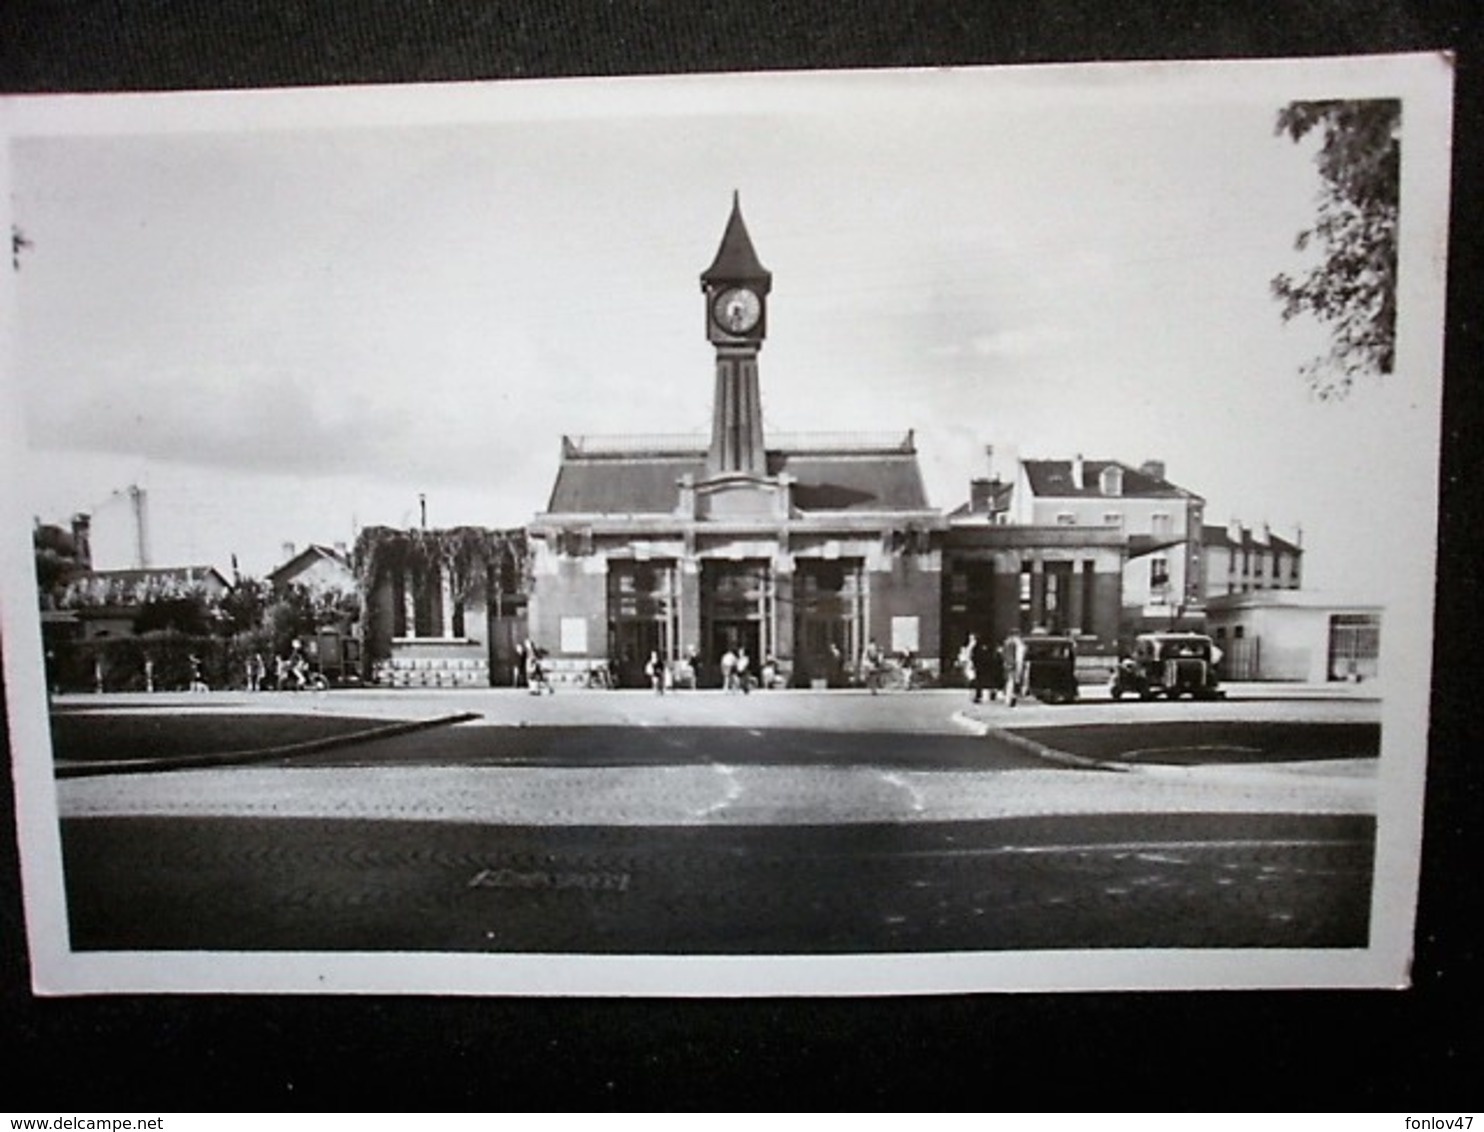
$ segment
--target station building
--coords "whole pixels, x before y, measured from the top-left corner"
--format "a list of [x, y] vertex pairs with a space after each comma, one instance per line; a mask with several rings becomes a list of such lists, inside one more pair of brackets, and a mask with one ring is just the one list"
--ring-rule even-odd
[[[643, 685], [646, 658], [694, 659], [702, 682], [716, 682], [721, 655], [744, 650], [757, 666], [771, 659], [783, 680], [798, 687], [841, 683], [870, 643], [952, 680], [954, 658], [970, 632], [998, 641], [1014, 630], [1070, 633], [1093, 663], [1117, 655], [1128, 563], [1162, 541], [1137, 537], [1124, 524], [1072, 523], [1031, 506], [1032, 485], [974, 480], [967, 504], [947, 513], [929, 503], [911, 428], [885, 435], [835, 434], [765, 435], [759, 362], [767, 331], [772, 274], [761, 264], [735, 198], [718, 250], [700, 278], [707, 338], [715, 350], [710, 436], [565, 436], [549, 500], [523, 531], [520, 570], [500, 568], [504, 582], [468, 586], [455, 551], [384, 554], [368, 590], [368, 646], [382, 682], [437, 685], [511, 681], [516, 643], [529, 639], [542, 650], [554, 683], [580, 684], [605, 667], [627, 685]], [[457, 534], [463, 547], [469, 532], [407, 532], [409, 545]]]
[[772, 658], [783, 677], [796, 684], [837, 681], [873, 638], [883, 648], [937, 662], [943, 651], [940, 620], [943, 516], [928, 503], [911, 431], [891, 436], [764, 436], [758, 359], [766, 337], [771, 274], [759, 261], [736, 199], [714, 260], [700, 276], [707, 336], [715, 351], [713, 412], [709, 438], [565, 437], [549, 504], [529, 525], [531, 552], [529, 630], [557, 678], [578, 679], [591, 666], [613, 662], [623, 682], [634, 682], [651, 650], [672, 661], [693, 654], [708, 673], [727, 650], [745, 650], [755, 664]]

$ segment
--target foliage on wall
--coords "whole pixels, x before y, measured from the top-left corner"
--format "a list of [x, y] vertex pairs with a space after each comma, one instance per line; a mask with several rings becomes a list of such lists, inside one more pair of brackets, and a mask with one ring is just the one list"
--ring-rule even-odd
[[352, 558], [359, 590], [364, 597], [361, 610], [362, 639], [371, 639], [372, 596], [383, 581], [399, 574], [423, 580], [440, 571], [448, 577], [453, 598], [461, 602], [525, 590], [528, 549], [525, 529], [501, 530], [470, 526], [441, 529], [399, 529], [379, 526], [364, 528], [358, 537]]

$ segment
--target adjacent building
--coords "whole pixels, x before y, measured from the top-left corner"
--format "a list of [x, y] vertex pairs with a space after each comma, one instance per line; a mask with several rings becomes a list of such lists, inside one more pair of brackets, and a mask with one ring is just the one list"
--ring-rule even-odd
[[1207, 600], [1220, 596], [1266, 590], [1300, 589], [1302, 575], [1302, 535], [1301, 530], [1292, 542], [1273, 534], [1266, 522], [1256, 529], [1243, 526], [1234, 519], [1225, 526], [1204, 526], [1202, 534], [1205, 567], [1204, 595]]
[[1070, 459], [1029, 459], [1020, 461], [1008, 514], [1009, 523], [1078, 529], [1097, 528], [1119, 532], [1128, 552], [1123, 570], [1121, 631], [1126, 637], [1141, 631], [1190, 626], [1199, 622], [1204, 596], [1202, 535], [1205, 500], [1199, 494], [1168, 481], [1163, 461], [1149, 460], [1136, 467], [1112, 460], [1090, 460], [1077, 455]]
[[266, 579], [275, 592], [281, 592], [292, 585], [301, 586], [315, 596], [353, 593], [357, 590], [357, 581], [345, 544], [336, 544], [333, 548], [312, 543], [296, 553], [293, 543], [286, 543], [283, 548], [284, 562], [267, 574]]
[[1215, 596], [1207, 603], [1207, 628], [1224, 653], [1223, 671], [1227, 679], [1321, 682], [1342, 680], [1357, 681], [1375, 679], [1380, 673], [1381, 607], [1373, 602], [1324, 592], [1287, 589], [1266, 589]]

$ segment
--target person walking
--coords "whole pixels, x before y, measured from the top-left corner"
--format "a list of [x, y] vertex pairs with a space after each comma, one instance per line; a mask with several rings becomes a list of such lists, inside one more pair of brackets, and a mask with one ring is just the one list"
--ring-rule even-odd
[[1003, 678], [1001, 665], [999, 673], [996, 671], [999, 654], [987, 639], [982, 639], [975, 634], [970, 634], [970, 663], [973, 671], [971, 681], [974, 690], [973, 702], [977, 704], [983, 701], [986, 693], [992, 702], [998, 694], [998, 686]]
[[743, 694], [750, 694], [751, 684], [751, 677], [749, 671], [750, 659], [745, 649], [739, 649], [736, 658], [735, 674], [738, 685]]
[[526, 677], [527, 686], [531, 694], [540, 695], [543, 688], [547, 694], [554, 694], [554, 689], [547, 676], [541, 660], [540, 651], [529, 638], [525, 644], [526, 658]]
[[261, 652], [254, 650], [247, 658], [246, 666], [247, 692], [260, 692], [266, 672], [266, 667]]
[[729, 647], [724, 653], [720, 661], [723, 687], [724, 691], [730, 693], [736, 691], [736, 673], [737, 657], [735, 652]]
[[1022, 685], [1025, 673], [1025, 643], [1019, 631], [1015, 629], [1005, 641], [1002, 650], [1002, 661], [1004, 669], [1005, 689], [1007, 706], [1014, 707], [1023, 691]]
[[966, 684], [975, 689], [974, 702], [979, 702], [979, 698], [976, 680], [977, 674], [974, 661], [974, 655], [978, 642], [976, 633], [970, 632], [965, 643], [960, 649], [956, 658], [956, 665]]
[[876, 641], [873, 637], [868, 643], [862, 655], [861, 665], [864, 682], [872, 695], [879, 694], [883, 672], [884, 657]]
[[665, 690], [665, 662], [657, 651], [651, 651], [649, 658], [645, 666], [645, 671], [656, 694], [663, 694]]
[[203, 678], [202, 669], [202, 662], [199, 656], [192, 654], [188, 657], [190, 669], [190, 691], [194, 693], [210, 691]]

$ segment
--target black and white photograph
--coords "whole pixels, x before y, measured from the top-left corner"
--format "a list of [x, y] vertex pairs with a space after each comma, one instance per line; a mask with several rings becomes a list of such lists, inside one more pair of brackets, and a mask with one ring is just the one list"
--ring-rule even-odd
[[1432, 671], [1452, 84], [1445, 54], [1337, 58], [708, 75], [0, 99], [0, 175], [12, 242], [3, 298], [3, 648], [28, 942], [37, 993], [282, 991], [615, 996], [913, 995], [992, 991], [1406, 987], [1412, 962]]

